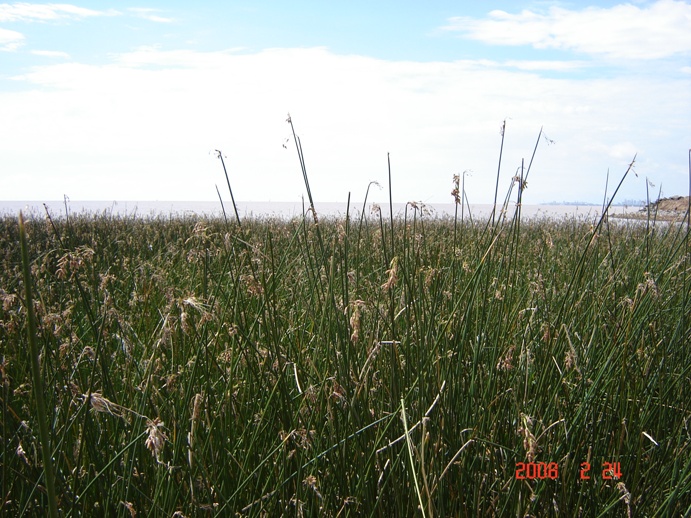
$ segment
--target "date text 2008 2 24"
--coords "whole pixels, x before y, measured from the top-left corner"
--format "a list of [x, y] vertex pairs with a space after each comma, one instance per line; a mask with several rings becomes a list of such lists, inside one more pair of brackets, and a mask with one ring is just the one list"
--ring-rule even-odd
[[[555, 479], [559, 478], [559, 465], [555, 462], [548, 463], [544, 462], [518, 462], [516, 465], [516, 479], [522, 480], [545, 479]], [[622, 477], [621, 467], [619, 462], [603, 462], [601, 476], [603, 480], [616, 480]], [[591, 479], [591, 471], [592, 465], [588, 462], [582, 462], [580, 465], [580, 480], [587, 480]]]

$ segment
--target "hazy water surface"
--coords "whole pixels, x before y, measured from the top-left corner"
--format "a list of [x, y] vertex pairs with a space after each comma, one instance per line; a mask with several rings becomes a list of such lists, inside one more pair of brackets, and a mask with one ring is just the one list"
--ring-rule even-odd
[[[44, 217], [47, 210], [52, 217], [64, 217], [67, 211], [72, 215], [87, 213], [91, 214], [136, 217], [174, 217], [178, 216], [223, 217], [223, 212], [220, 203], [216, 201], [69, 201], [65, 205], [64, 201], [0, 201], [0, 215], [17, 215], [21, 209], [26, 217]], [[309, 207], [299, 202], [239, 202], [238, 209], [239, 217], [276, 217], [285, 218], [300, 217]], [[530, 205], [524, 204], [521, 208], [521, 219], [549, 217], [558, 219], [567, 216], [597, 217], [601, 212], [602, 207], [593, 205]], [[456, 209], [454, 204], [448, 203], [417, 205], [393, 203], [394, 216], [403, 217], [407, 211], [408, 217], [412, 217], [416, 210], [424, 216], [453, 216]], [[348, 210], [347, 204], [338, 202], [318, 202], [314, 205], [319, 216], [345, 216], [347, 209], [353, 217], [360, 215], [363, 210], [363, 203], [352, 202]], [[488, 218], [491, 214], [492, 204], [473, 204], [468, 208], [458, 207], [458, 218]], [[384, 216], [388, 217], [389, 211], [388, 203], [379, 205], [368, 202], [364, 209], [366, 215], [376, 214], [378, 206]], [[611, 213], [634, 212], [635, 207], [616, 206], [610, 209]], [[228, 218], [235, 218], [231, 202], [225, 202], [225, 209]], [[509, 203], [507, 216], [512, 216], [516, 208], [516, 203]]]

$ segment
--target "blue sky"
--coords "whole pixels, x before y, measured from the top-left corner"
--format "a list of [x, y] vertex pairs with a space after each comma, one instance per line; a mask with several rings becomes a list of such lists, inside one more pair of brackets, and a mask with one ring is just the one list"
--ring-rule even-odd
[[158, 2], [0, 3], [0, 200], [55, 200], [66, 195], [75, 200], [214, 200], [224, 177], [212, 150], [221, 149], [226, 156], [236, 197], [248, 201], [296, 201], [305, 190], [286, 117], [289, 112], [302, 142], [313, 192], [322, 201], [362, 200], [369, 181], [387, 182], [386, 156], [390, 152], [396, 201], [451, 202], [452, 175], [468, 171], [466, 185], [470, 202], [492, 202], [503, 119], [507, 125], [500, 186], [504, 193], [523, 158], [529, 159], [541, 126], [547, 137], [540, 142], [525, 198], [527, 203], [602, 199], [608, 169], [614, 183], [637, 153], [635, 170], [619, 197], [645, 199], [646, 181], [655, 195], [685, 194], [688, 190], [688, 150], [691, 146], [691, 2], [676, 0], [617, 2], [401, 2]]

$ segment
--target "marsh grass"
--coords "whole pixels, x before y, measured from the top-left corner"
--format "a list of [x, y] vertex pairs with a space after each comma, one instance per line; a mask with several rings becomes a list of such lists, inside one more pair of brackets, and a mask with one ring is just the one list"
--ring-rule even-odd
[[[37, 217], [27, 220], [29, 273], [33, 286], [36, 332], [58, 506], [62, 515], [174, 516], [239, 515], [561, 516], [685, 516], [691, 512], [691, 367], [688, 295], [689, 233], [687, 225], [628, 225], [602, 218], [522, 221], [508, 194], [493, 223], [429, 217], [421, 204], [408, 204], [403, 218], [384, 223], [380, 210], [333, 219], [317, 217], [310, 194], [310, 207], [300, 219], [260, 219], [136, 218], [104, 216]], [[39, 515], [49, 503], [39, 434], [41, 418], [32, 393], [31, 355], [27, 355], [27, 313], [17, 220], [4, 217], [2, 225], [0, 339], [2, 346], [2, 510], [8, 515]], [[556, 480], [517, 480], [516, 462], [557, 463]], [[620, 479], [602, 478], [603, 462], [621, 463]], [[590, 480], [579, 478], [583, 462], [591, 463]], [[512, 181], [522, 194], [526, 175]]]
[[[678, 224], [651, 228], [574, 220], [527, 222], [506, 218], [496, 227], [427, 217], [418, 206], [390, 228], [376, 214], [357, 221], [319, 219], [324, 248], [318, 243], [314, 219], [243, 221], [241, 247], [239, 226], [217, 220], [86, 217], [27, 221], [37, 327], [59, 507], [64, 515], [101, 513], [163, 515], [295, 513], [412, 515], [421, 504], [428, 516], [557, 515], [559, 510], [675, 515], [687, 514], [691, 487], [688, 297], [681, 291], [688, 273], [687, 230]], [[34, 514], [47, 505], [38, 437], [40, 419], [32, 396], [17, 222], [7, 217], [3, 223], [2, 313], [3, 509], [10, 514]], [[517, 481], [516, 462], [558, 462], [558, 480]], [[601, 480], [602, 462], [620, 462], [621, 480]], [[592, 463], [591, 480], [579, 480], [580, 464]]]

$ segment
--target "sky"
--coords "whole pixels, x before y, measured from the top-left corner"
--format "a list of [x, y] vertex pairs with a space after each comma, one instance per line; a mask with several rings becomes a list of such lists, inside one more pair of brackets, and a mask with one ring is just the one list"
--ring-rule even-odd
[[523, 200], [527, 204], [586, 201], [597, 203], [610, 194], [635, 157], [634, 166], [616, 198], [620, 201], [686, 194], [689, 190], [689, 149], [691, 145], [691, 2], [678, 0], [562, 2], [542, 1], [466, 1], [352, 0], [348, 2], [204, 1], [111, 0], [94, 3], [0, 3], [0, 200], [30, 200], [217, 200], [216, 185], [228, 198], [222, 166], [215, 150], [222, 151], [237, 201], [298, 201], [306, 193], [290, 120], [300, 141], [313, 196], [320, 201], [362, 200], [371, 181], [370, 199], [388, 200], [388, 165], [390, 160], [393, 199], [397, 202], [452, 203], [453, 175], [462, 175], [470, 203], [492, 203], [499, 169], [499, 199], [506, 195], [514, 176], [533, 159]]

